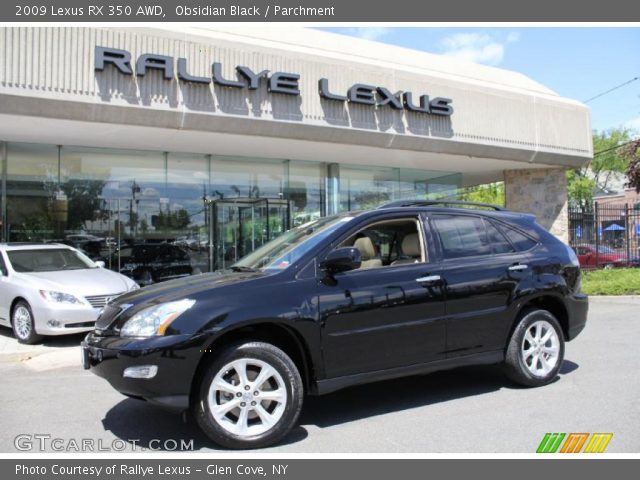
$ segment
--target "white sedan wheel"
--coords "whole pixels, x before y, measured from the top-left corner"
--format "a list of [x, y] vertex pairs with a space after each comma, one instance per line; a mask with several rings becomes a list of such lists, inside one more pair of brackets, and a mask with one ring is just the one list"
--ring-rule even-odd
[[14, 331], [17, 337], [21, 340], [27, 340], [31, 336], [33, 329], [33, 322], [31, 314], [28, 308], [24, 304], [19, 304], [14, 310], [13, 321], [14, 327]]

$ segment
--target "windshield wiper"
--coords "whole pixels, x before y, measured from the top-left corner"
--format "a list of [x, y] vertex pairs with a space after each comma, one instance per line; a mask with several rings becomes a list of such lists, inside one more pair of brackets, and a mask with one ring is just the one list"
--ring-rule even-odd
[[235, 266], [231, 266], [230, 269], [231, 270], [235, 272], [255, 272], [259, 271], [258, 269], [250, 267], [244, 266], [239, 266], [233, 265]]

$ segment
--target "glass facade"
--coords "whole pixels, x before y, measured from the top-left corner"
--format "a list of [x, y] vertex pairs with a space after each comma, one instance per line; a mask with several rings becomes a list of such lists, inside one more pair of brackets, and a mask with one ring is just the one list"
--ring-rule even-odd
[[139, 151], [20, 143], [0, 143], [2, 180], [0, 184], [2, 241], [26, 241], [63, 242], [83, 249], [91, 258], [103, 260], [109, 268], [122, 271], [145, 283], [227, 266], [286, 229], [335, 212], [371, 208], [388, 201], [404, 198], [429, 198], [434, 195], [454, 195], [460, 184], [460, 174], [446, 172], [346, 165], [285, 159], [280, 160], [166, 152]]

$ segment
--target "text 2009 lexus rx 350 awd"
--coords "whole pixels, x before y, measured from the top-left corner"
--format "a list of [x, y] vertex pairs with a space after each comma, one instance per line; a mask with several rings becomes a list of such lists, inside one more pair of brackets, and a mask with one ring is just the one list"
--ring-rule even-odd
[[580, 292], [580, 268], [574, 251], [539, 226], [532, 216], [495, 209], [464, 208], [430, 202], [397, 202], [374, 210], [330, 216], [289, 231], [239, 261], [231, 269], [177, 280], [128, 293], [107, 306], [83, 344], [85, 367], [108, 380], [121, 393], [180, 411], [190, 410], [204, 432], [217, 444], [232, 448], [262, 447], [281, 440], [296, 424], [305, 395], [322, 394], [357, 384], [468, 365], [503, 363], [508, 378], [528, 387], [545, 385], [555, 379], [563, 361], [565, 342], [574, 339], [585, 326], [588, 305], [586, 296]]

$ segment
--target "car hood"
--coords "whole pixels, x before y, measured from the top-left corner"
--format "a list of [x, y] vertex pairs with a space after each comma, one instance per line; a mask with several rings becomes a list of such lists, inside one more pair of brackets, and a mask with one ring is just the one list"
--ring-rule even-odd
[[155, 304], [177, 300], [203, 292], [243, 282], [255, 280], [265, 277], [267, 274], [261, 271], [253, 272], [233, 272], [227, 270], [190, 276], [178, 279], [151, 285], [129, 293], [118, 298], [114, 305], [123, 304], [129, 304], [137, 307], [143, 304]]
[[92, 295], [107, 295], [124, 292], [128, 291], [133, 284], [128, 278], [122, 275], [103, 268], [94, 268], [90, 269], [45, 272], [40, 272], [18, 273], [21, 277], [28, 280], [32, 285], [36, 285], [42, 289], [61, 291], [83, 296]]

